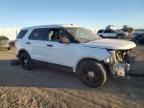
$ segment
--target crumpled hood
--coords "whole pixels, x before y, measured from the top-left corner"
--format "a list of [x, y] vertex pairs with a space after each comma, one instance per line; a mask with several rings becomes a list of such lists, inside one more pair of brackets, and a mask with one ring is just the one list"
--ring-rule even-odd
[[84, 46], [89, 47], [106, 48], [104, 49], [117, 49], [124, 50], [131, 49], [137, 46], [136, 45], [134, 42], [124, 40], [114, 39], [100, 39], [98, 40], [92, 41], [85, 43], [83, 43]]

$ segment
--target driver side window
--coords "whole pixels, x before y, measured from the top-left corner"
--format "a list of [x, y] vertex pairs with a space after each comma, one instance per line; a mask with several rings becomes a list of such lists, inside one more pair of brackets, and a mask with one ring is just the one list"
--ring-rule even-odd
[[57, 29], [51, 29], [50, 31], [49, 29], [48, 37], [49, 41], [59, 41], [60, 37], [59, 36], [59, 30]]
[[66, 31], [60, 30], [60, 41], [63, 43], [70, 43], [70, 41], [68, 33], [64, 32]]
[[58, 29], [51, 29], [50, 31], [49, 29], [48, 37], [49, 41], [61, 42], [64, 43], [62, 42], [66, 43], [64, 42], [70, 42], [69, 38], [67, 37], [69, 37], [67, 33], [65, 31]]

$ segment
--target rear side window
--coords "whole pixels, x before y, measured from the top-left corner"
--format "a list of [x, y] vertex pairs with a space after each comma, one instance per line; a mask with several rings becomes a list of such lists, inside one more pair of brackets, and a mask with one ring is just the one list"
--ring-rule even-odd
[[18, 35], [17, 38], [18, 39], [22, 39], [28, 31], [29, 30], [21, 30]]
[[103, 31], [104, 30], [100, 30], [96, 33], [102, 33]]
[[31, 40], [37, 40], [48, 41], [48, 28], [42, 28], [38, 29], [34, 29], [30, 35], [29, 38]]
[[113, 31], [111, 30], [105, 30], [104, 33], [113, 33]]

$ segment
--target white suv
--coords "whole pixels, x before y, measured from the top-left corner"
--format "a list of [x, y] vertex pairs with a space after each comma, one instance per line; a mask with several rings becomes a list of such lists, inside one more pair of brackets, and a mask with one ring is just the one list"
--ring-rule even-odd
[[123, 31], [119, 30], [106, 29], [104, 30], [100, 30], [96, 33], [103, 38], [116, 38], [121, 39], [126, 37], [126, 35]]
[[16, 41], [16, 53], [18, 58], [21, 62], [22, 65], [24, 69], [29, 70], [33, 68], [34, 66], [35, 61], [39, 61], [62, 67], [65, 69], [71, 69], [71, 70], [79, 75], [83, 83], [91, 87], [99, 87], [103, 85], [106, 81], [108, 76], [112, 73], [113, 75], [120, 76], [125, 76], [126, 74], [129, 70], [134, 57], [131, 51], [136, 45], [132, 42], [128, 41], [117, 40], [111, 39], [102, 39], [89, 30], [85, 28], [73, 25], [47, 25], [45, 26], [38, 26], [23, 28], [18, 35]]

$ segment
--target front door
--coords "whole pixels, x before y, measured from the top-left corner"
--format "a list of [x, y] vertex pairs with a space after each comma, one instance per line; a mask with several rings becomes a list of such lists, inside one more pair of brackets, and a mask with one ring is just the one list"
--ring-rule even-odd
[[[58, 29], [51, 29], [49, 32], [49, 41], [47, 43], [47, 62], [58, 64], [66, 66], [72, 66], [74, 62], [74, 59], [76, 55], [75, 51], [76, 47], [76, 44], [75, 43], [71, 43], [68, 37], [68, 35], [69, 34], [65, 33], [65, 31]], [[62, 41], [62, 37], [64, 40], [65, 38], [67, 42], [63, 43]], [[60, 36], [64, 35], [63, 36], [63, 37]]]

